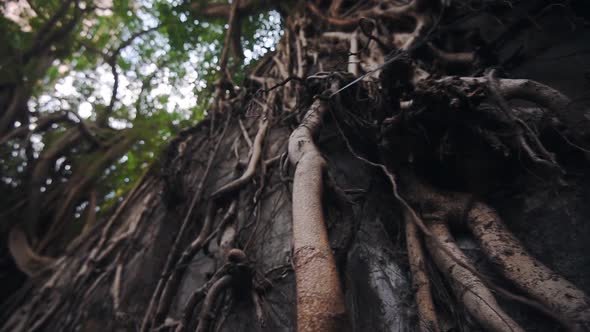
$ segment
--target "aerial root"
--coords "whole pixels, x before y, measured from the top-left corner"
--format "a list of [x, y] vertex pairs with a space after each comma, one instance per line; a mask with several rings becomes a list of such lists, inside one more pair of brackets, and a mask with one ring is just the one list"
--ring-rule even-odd
[[262, 307], [262, 301], [261, 297], [255, 289], [252, 289], [251, 292], [252, 301], [253, 301], [255, 308], [256, 317], [260, 327], [265, 327], [266, 325], [263, 308]]
[[[263, 142], [269, 127], [268, 108], [263, 104], [265, 111], [260, 120], [259, 128], [255, 139], [251, 147], [251, 157], [247, 169], [241, 177], [227, 184], [212, 194], [207, 205], [207, 210], [205, 218], [198, 236], [187, 246], [173, 266], [166, 268], [168, 275], [162, 275], [162, 282], [156, 290], [153, 302], [146, 314], [146, 319], [153, 310], [153, 326], [158, 326], [164, 319], [170, 307], [182, 279], [182, 275], [195, 255], [207, 246], [210, 241], [219, 236], [220, 245], [224, 247], [223, 255], [227, 261], [233, 264], [245, 261], [245, 256], [241, 250], [231, 248], [236, 231], [230, 223], [237, 209], [237, 200], [232, 200], [227, 212], [213, 232], [212, 230], [220, 198], [238, 191], [247, 184], [254, 174], [259, 163], [263, 164], [262, 155]], [[198, 330], [206, 330], [211, 319], [210, 312], [213, 308], [216, 299], [219, 294], [231, 281], [233, 277], [229, 274], [216, 279], [212, 279], [213, 284], [205, 298], [200, 317]], [[184, 331], [196, 306], [204, 296], [205, 290], [199, 288], [190, 298], [186, 306], [181, 320], [176, 327], [176, 331]], [[218, 141], [209, 159], [205, 172], [207, 174], [228, 126], [230, 116], [228, 115], [221, 137]], [[197, 192], [192, 201], [185, 220], [190, 216], [192, 209], [201, 198], [204, 178], [197, 187]], [[150, 322], [144, 319], [145, 328]], [[228, 239], [228, 233], [234, 234]], [[235, 253], [242, 252], [241, 256]]]
[[207, 331], [210, 323], [214, 318], [212, 313], [216, 302], [223, 293], [233, 282], [233, 277], [230, 275], [225, 275], [220, 278], [212, 285], [207, 294], [204, 301], [202, 309], [199, 315], [199, 322], [197, 327], [196, 332], [203, 332]]
[[[465, 82], [472, 85], [496, 85], [496, 88], [500, 95], [507, 100], [518, 99], [531, 102], [550, 111], [553, 116], [570, 131], [569, 134], [575, 139], [576, 143], [582, 144], [585, 143], [590, 132], [588, 128], [588, 120], [580, 109], [576, 109], [575, 104], [571, 99], [556, 89], [533, 80], [523, 79], [512, 79], [500, 78], [496, 79], [492, 77], [491, 82], [489, 77], [461, 77], [460, 79]], [[590, 160], [590, 153], [585, 151], [586, 158]], [[452, 78], [445, 78], [441, 81], [446, 81]]]
[[[374, 163], [357, 155], [349, 146], [350, 151], [358, 158], [373, 166], [378, 167], [383, 171], [391, 183], [394, 197], [401, 205], [404, 212], [405, 221], [413, 223], [425, 236], [425, 241], [429, 252], [438, 268], [452, 284], [457, 297], [465, 302], [468, 310], [483, 326], [493, 331], [524, 331], [521, 327], [502, 311], [492, 294], [490, 288], [509, 298], [534, 307], [540, 308], [536, 302], [511, 293], [485, 279], [468, 261], [465, 256], [454, 242], [446, 223], [449, 216], [457, 216], [469, 206], [470, 202], [468, 195], [456, 193], [440, 193], [421, 182], [408, 170], [402, 172], [403, 188], [410, 201], [421, 206], [428, 206], [437, 210], [421, 211], [427, 212], [433, 221], [429, 228], [404, 197], [398, 192], [398, 186], [395, 176], [382, 164]], [[423, 306], [426, 317], [431, 313]]]
[[[453, 282], [455, 291], [463, 291], [458, 297], [464, 300], [470, 313], [484, 325], [493, 330], [503, 327], [515, 328], [508, 316], [501, 311], [490, 292], [490, 289], [509, 299], [526, 304], [553, 318], [572, 331], [586, 331], [590, 323], [590, 301], [584, 293], [571, 283], [555, 273], [528, 254], [522, 245], [507, 228], [494, 210], [481, 202], [471, 202], [464, 193], [441, 193], [421, 182], [410, 173], [404, 172], [404, 185], [412, 188], [406, 192], [415, 204], [439, 206], [433, 210], [424, 211], [434, 222], [428, 230], [424, 230], [429, 251], [439, 269]], [[511, 293], [491, 282], [474, 268], [453, 241], [446, 222], [458, 218], [465, 218], [468, 227], [478, 241], [485, 254], [504, 276], [525, 292], [529, 298]], [[424, 222], [420, 221], [417, 225], [422, 230]], [[420, 218], [409, 214], [410, 210], [405, 214], [414, 218]], [[406, 217], [406, 222], [413, 220]]]
[[[195, 193], [192, 198], [179, 230], [176, 236], [168, 257], [162, 274], [151, 297], [150, 302], [146, 311], [140, 328], [140, 332], [147, 332], [151, 327], [161, 323], [154, 318], [156, 309], [160, 308], [160, 312], [166, 311], [169, 307], [171, 300], [161, 301], [162, 295], [165, 285], [168, 281], [169, 276], [176, 264], [176, 260], [179, 252], [182, 239], [183, 239], [194, 209], [201, 200], [203, 193], [205, 180], [207, 179], [218, 151], [227, 131], [231, 117], [231, 112], [228, 111], [223, 129], [215, 145], [208, 158], [206, 167], [196, 187]], [[163, 314], [158, 315], [161, 318]]]
[[[402, 170], [403, 176], [405, 193], [410, 201], [428, 209], [420, 211], [436, 224], [432, 227], [428, 227], [417, 213], [398, 192], [395, 177], [383, 164], [369, 163], [382, 169], [392, 184], [394, 196], [402, 206], [410, 221], [414, 223], [425, 235], [428, 249], [436, 264], [439, 268], [455, 286], [455, 291], [460, 290], [459, 298], [471, 300], [471, 304], [478, 304], [487, 308], [477, 308], [472, 306], [471, 314], [485, 326], [495, 326], [514, 327], [511, 321], [505, 318], [506, 314], [496, 309], [498, 306], [490, 291], [494, 291], [506, 298], [526, 305], [536, 309], [548, 316], [562, 322], [554, 312], [543, 304], [532, 299], [515, 294], [492, 282], [469, 263], [467, 259], [454, 242], [446, 224], [448, 220], [464, 217], [466, 211], [470, 208], [472, 199], [466, 194], [450, 192], [439, 192], [422, 182], [407, 170]], [[474, 281], [477, 287], [469, 287]], [[565, 325], [571, 328], [571, 323]]]
[[[189, 315], [206, 292], [199, 316], [196, 332], [204, 332], [208, 331], [210, 323], [215, 317], [214, 313], [216, 304], [228, 288], [233, 287], [242, 287], [244, 281], [249, 282], [249, 280], [244, 280], [243, 272], [250, 268], [238, 268], [241, 266], [243, 267], [247, 260], [245, 253], [239, 249], [233, 248], [226, 253], [224, 258], [226, 263], [214, 276], [207, 284], [206, 287], [195, 292], [189, 301], [185, 310], [185, 316]], [[242, 290], [249, 291], [247, 288]]]
[[446, 221], [433, 221], [430, 226], [430, 230], [435, 237], [442, 243], [446, 250], [452, 254], [454, 258], [449, 257], [445, 251], [439, 250], [438, 246], [433, 243], [430, 238], [426, 238], [426, 245], [430, 254], [438, 268], [449, 281], [453, 285], [453, 289], [458, 299], [464, 303], [467, 310], [482, 326], [491, 331], [499, 331], [524, 332], [524, 330], [503, 311], [498, 304], [490, 291], [477, 276], [467, 269], [455, 262], [456, 258], [460, 260], [466, 265], [470, 265], [467, 258], [456, 244], [448, 228]]
[[400, 5], [382, 3], [384, 7], [372, 5], [368, 8], [364, 9], [358, 9], [354, 11], [354, 16], [348, 16], [344, 17], [335, 15], [337, 10], [329, 10], [330, 16], [325, 15], [317, 5], [312, 2], [307, 2], [307, 7], [315, 16], [331, 25], [344, 29], [348, 29], [356, 27], [363, 18], [399, 18], [405, 16], [416, 16], [421, 8], [421, 1], [417, 0], [412, 0], [406, 4]]
[[510, 280], [527, 294], [552, 310], [564, 325], [572, 330], [586, 331], [590, 326], [590, 300], [581, 290], [571, 283], [552, 271], [546, 266], [531, 256], [516, 237], [509, 231], [495, 211], [484, 203], [475, 203], [467, 215], [468, 221], [467, 225], [479, 243], [484, 253], [506, 278]]
[[[251, 148], [251, 157], [245, 172], [237, 179], [225, 185], [221, 188], [214, 192], [211, 196], [215, 198], [234, 192], [240, 189], [249, 182], [254, 175], [258, 164], [261, 160], [263, 146], [263, 142], [267, 132], [269, 124], [268, 113], [270, 112], [265, 112], [261, 117], [259, 128]], [[270, 99], [274, 101], [274, 98]]]
[[[220, 292], [227, 287], [223, 286], [220, 290], [220, 284], [224, 284], [226, 281], [220, 282], [218, 281], [224, 277], [231, 277], [227, 272], [228, 265], [226, 264], [217, 272], [201, 287], [193, 292], [186, 303], [184, 309], [183, 309], [181, 318], [176, 327], [175, 332], [183, 332], [189, 324], [195, 310], [204, 298], [205, 302], [202, 307], [201, 314], [209, 319], [213, 304], [210, 304], [208, 308], [205, 307], [206, 303], [211, 303], [214, 302]], [[242, 259], [236, 262], [241, 263], [245, 261], [245, 255], [239, 255]], [[228, 260], [229, 254], [224, 255], [226, 261]], [[208, 321], [204, 323], [199, 320], [199, 324], [208, 324]], [[232, 249], [235, 251], [242, 251], [237, 249]], [[211, 294], [212, 291], [218, 294]], [[206, 295], [209, 299], [207, 302]], [[204, 309], [205, 313], [202, 313]]]
[[189, 323], [190, 319], [198, 304], [202, 301], [206, 294], [206, 289], [207, 285], [203, 286], [192, 293], [187, 302], [183, 310], [180, 322], [176, 327], [175, 332], [181, 332], [185, 331], [186, 327]]
[[431, 292], [431, 286], [429, 278], [425, 268], [424, 254], [419, 232], [416, 226], [410, 218], [412, 218], [406, 213], [404, 213], [406, 236], [406, 242], [409, 262], [412, 279], [412, 285], [414, 289], [415, 299], [417, 306], [419, 322], [419, 331], [424, 332], [436, 332], [440, 331]]
[[158, 304], [154, 320], [157, 322], [161, 322], [167, 313], [173, 299], [181, 282], [181, 278], [188, 265], [195, 255], [202, 249], [205, 242], [209, 235], [213, 221], [215, 217], [215, 204], [210, 201], [207, 208], [207, 214], [204, 221], [198, 236], [196, 238], [183, 252], [176, 264], [175, 268], [172, 269], [168, 278], [164, 286], [160, 300]]
[[300, 125], [294, 130], [289, 139], [288, 149], [290, 162], [295, 166], [295, 172], [293, 184], [293, 258], [296, 281], [297, 311], [297, 319], [298, 331], [342, 331], [349, 329], [348, 318], [335, 260], [328, 237], [322, 205], [323, 179], [323, 171], [326, 162], [314, 142], [313, 137], [319, 130], [323, 115], [329, 110], [328, 102], [317, 99], [311, 106]]
[[523, 121], [517, 117], [514, 111], [508, 104], [506, 100], [501, 94], [499, 81], [495, 74], [495, 70], [492, 70], [487, 76], [487, 86], [489, 91], [489, 95], [497, 104], [509, 120], [515, 132], [514, 141], [515, 148], [523, 152], [533, 162], [550, 168], [560, 168], [553, 156], [543, 145], [535, 132]]
[[[234, 193], [246, 185], [253, 176], [259, 163], [265, 164], [262, 158], [263, 143], [270, 123], [268, 105], [263, 105], [264, 113], [260, 120], [259, 128], [255, 139], [251, 146], [251, 156], [247, 169], [241, 177], [227, 184], [212, 194], [207, 205], [206, 216], [198, 236], [187, 246], [178, 259], [174, 262], [171, 256], [155, 292], [143, 322], [142, 330], [147, 330], [149, 325], [158, 326], [164, 319], [170, 307], [182, 279], [182, 275], [195, 255], [205, 247], [216, 235], [223, 234], [219, 241], [228, 242], [224, 237], [228, 231], [235, 233], [234, 227], [229, 224], [237, 209], [237, 199], [232, 201], [226, 214], [212, 233], [212, 228], [215, 220], [217, 207], [220, 197]], [[203, 177], [197, 186], [196, 194], [193, 198], [178, 236], [175, 242], [175, 246], [186, 229], [185, 225], [189, 218], [195, 205], [200, 202], [203, 192], [203, 184], [212, 164], [228, 126], [231, 117], [228, 111], [227, 119], [222, 134], [209, 158]], [[186, 327], [191, 314], [203, 295], [202, 288], [193, 294], [186, 305], [184, 313], [176, 329], [178, 331], [183, 331]], [[213, 308], [204, 309], [211, 296], [216, 296], [217, 289], [223, 285], [220, 280], [229, 280], [232, 276], [225, 276], [215, 282], [221, 282], [217, 287], [215, 283], [211, 289], [213, 293], [206, 296], [201, 318], [198, 329], [207, 329], [209, 316], [203, 312]], [[224, 253], [228, 260], [242, 261], [241, 257], [235, 257], [237, 249], [225, 248]], [[274, 102], [274, 93], [270, 99]], [[222, 243], [227, 247], [230, 243]], [[153, 314], [153, 319], [149, 318]]]

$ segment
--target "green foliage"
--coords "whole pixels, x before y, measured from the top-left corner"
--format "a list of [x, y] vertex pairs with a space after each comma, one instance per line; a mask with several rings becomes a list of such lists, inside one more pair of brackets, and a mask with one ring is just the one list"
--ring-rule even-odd
[[[189, 11], [183, 1], [163, 0], [113, 0], [110, 8], [86, 8], [71, 32], [56, 39], [49, 51], [42, 54], [36, 54], [26, 66], [18, 62], [19, 57], [33, 46], [35, 39], [63, 4], [63, 0], [28, 0], [36, 14], [24, 21], [31, 27], [29, 32], [11, 20], [0, 16], [0, 84], [13, 84], [27, 76], [31, 92], [29, 107], [33, 115], [29, 121], [33, 128], [42, 117], [55, 112], [69, 111], [78, 113], [100, 142], [120, 134], [134, 142], [128, 150], [115, 158], [111, 164], [100, 172], [96, 188], [100, 198], [101, 211], [107, 211], [116, 204], [158, 157], [166, 142], [182, 129], [193, 125], [205, 116], [212, 94], [211, 83], [218, 78], [219, 58], [225, 35], [226, 20], [201, 17], [198, 13]], [[26, 172], [15, 171], [16, 167], [33, 167], [39, 157], [71, 126], [73, 122], [59, 122], [36, 134], [35, 141], [19, 145], [15, 139], [10, 146], [0, 147], [3, 160], [0, 164], [2, 172], [11, 183], [26, 183]], [[277, 14], [265, 13], [242, 20], [242, 41], [249, 62], [261, 56], [279, 37], [277, 26], [281, 22]], [[87, 140], [81, 140], [78, 146], [64, 153], [59, 162], [62, 167], [51, 174], [53, 183], [63, 183], [100, 158], [102, 151]], [[116, 55], [116, 66], [119, 84], [116, 101], [108, 119], [109, 128], [98, 128], [95, 122], [107, 109], [110, 102], [114, 80], [107, 59], [126, 41], [137, 33], [158, 26], [156, 30], [138, 36]], [[236, 82], [243, 82], [246, 63], [231, 66]], [[50, 31], [54, 31], [74, 18], [72, 6]], [[41, 61], [49, 61], [50, 65], [40, 72]], [[90, 7], [95, 1], [80, 1]], [[65, 173], [63, 165], [69, 165]]]

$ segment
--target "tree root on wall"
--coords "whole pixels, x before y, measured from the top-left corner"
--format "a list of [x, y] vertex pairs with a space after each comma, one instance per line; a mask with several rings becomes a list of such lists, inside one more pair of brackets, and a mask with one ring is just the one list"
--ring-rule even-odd
[[341, 331], [348, 329], [348, 319], [342, 291], [334, 257], [329, 242], [322, 207], [323, 173], [325, 165], [325, 161], [313, 141], [313, 136], [319, 129], [323, 115], [329, 110], [327, 103], [317, 99], [307, 112], [305, 117], [299, 127], [293, 131], [289, 140], [289, 157], [295, 168], [295, 173], [293, 183], [293, 257], [297, 291], [297, 313], [298, 331]]

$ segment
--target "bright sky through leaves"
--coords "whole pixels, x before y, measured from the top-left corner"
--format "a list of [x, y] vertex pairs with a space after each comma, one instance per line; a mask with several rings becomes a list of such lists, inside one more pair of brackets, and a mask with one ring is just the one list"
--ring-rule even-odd
[[[92, 2], [99, 7], [80, 19], [71, 39], [64, 39], [61, 43], [68, 51], [53, 61], [46, 72], [34, 86], [34, 91], [28, 102], [30, 117], [28, 127], [32, 130], [36, 129], [39, 119], [49, 114], [67, 111], [75, 112], [82, 120], [92, 123], [111, 101], [115, 79], [106, 57], [134, 34], [155, 27], [160, 28], [136, 38], [120, 52], [116, 60], [118, 83], [115, 103], [108, 119], [109, 127], [116, 130], [132, 130], [137, 142], [123, 157], [104, 171], [101, 190], [106, 200], [119, 199], [133, 184], [170, 138], [180, 130], [196, 123], [206, 114], [212, 92], [210, 86], [217, 76], [219, 57], [227, 22], [196, 17], [181, 6], [182, 1], [150, 0], [96, 0]], [[242, 64], [232, 67], [237, 81], [243, 80], [244, 68], [273, 48], [282, 34], [280, 14], [272, 12], [244, 18], [242, 43], [244, 59]], [[59, 9], [62, 1], [14, 0], [0, 5], [4, 16], [17, 24], [23, 36], [34, 36], [38, 27]], [[69, 125], [61, 123], [52, 125], [49, 131], [30, 135], [28, 139], [33, 151], [33, 158], [39, 158]], [[22, 158], [21, 164], [15, 167], [12, 162], [1, 164], [4, 182], [15, 186], [20, 182], [16, 178], [27, 166], [25, 146], [13, 143], [10, 156]], [[75, 173], [78, 163], [84, 165], [87, 156], [75, 154], [59, 159], [55, 166], [66, 178]], [[81, 8], [86, 6], [85, 1], [80, 1]], [[41, 10], [40, 15], [35, 14], [35, 10]]]

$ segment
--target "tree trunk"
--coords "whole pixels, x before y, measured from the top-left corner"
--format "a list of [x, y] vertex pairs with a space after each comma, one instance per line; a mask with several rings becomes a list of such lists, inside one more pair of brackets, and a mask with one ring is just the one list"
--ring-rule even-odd
[[[546, 48], [570, 33], [564, 18], [539, 14], [537, 24], [561, 27], [524, 49], [525, 65], [516, 66], [509, 52], [535, 28], [513, 24], [499, 25], [490, 17], [497, 14], [510, 23], [521, 15], [501, 6], [478, 11], [416, 0], [404, 6], [386, 2], [310, 1], [291, 8], [284, 15], [285, 32], [273, 56], [265, 57], [252, 71], [245, 87], [219, 88], [232, 80], [224, 73], [218, 85], [218, 93], [207, 118], [171, 141], [159, 164], [153, 167], [110, 217], [81, 234], [56, 261], [33, 274], [28, 284], [6, 300], [0, 312], [1, 331], [373, 331], [440, 330], [551, 331], [561, 328], [584, 331], [590, 324], [587, 280], [590, 227], [585, 221], [590, 213], [584, 202], [590, 197], [590, 174], [582, 147], [589, 147], [587, 134], [572, 127], [572, 118], [588, 126], [579, 106], [562, 109], [572, 102], [539, 103], [560, 88], [565, 98], [580, 96], [583, 77], [565, 63], [562, 68], [569, 80], [561, 82], [534, 70], [532, 56], [562, 54], [583, 44], [587, 29], [555, 49]], [[472, 211], [485, 201], [503, 215], [502, 232], [510, 233], [508, 247], [520, 241], [529, 252], [518, 253], [524, 262], [542, 261], [542, 273], [564, 275], [551, 285], [551, 296], [560, 296], [554, 304], [537, 282], [526, 279], [515, 282], [501, 278], [528, 278], [527, 273], [492, 268], [512, 264], [495, 235], [486, 233], [485, 221]], [[501, 89], [511, 83], [492, 72], [482, 77], [490, 53], [514, 75], [535, 78], [548, 84], [535, 92]], [[209, 7], [218, 16], [229, 18], [230, 31], [239, 17], [267, 4], [242, 0], [221, 12], [221, 5]], [[521, 97], [543, 109], [541, 118], [509, 100]], [[465, 230], [470, 229], [494, 265], [487, 262]], [[575, 309], [564, 302], [568, 289], [576, 292]], [[465, 38], [476, 27], [481, 27], [481, 36]], [[528, 4], [518, 4], [520, 14]]]

